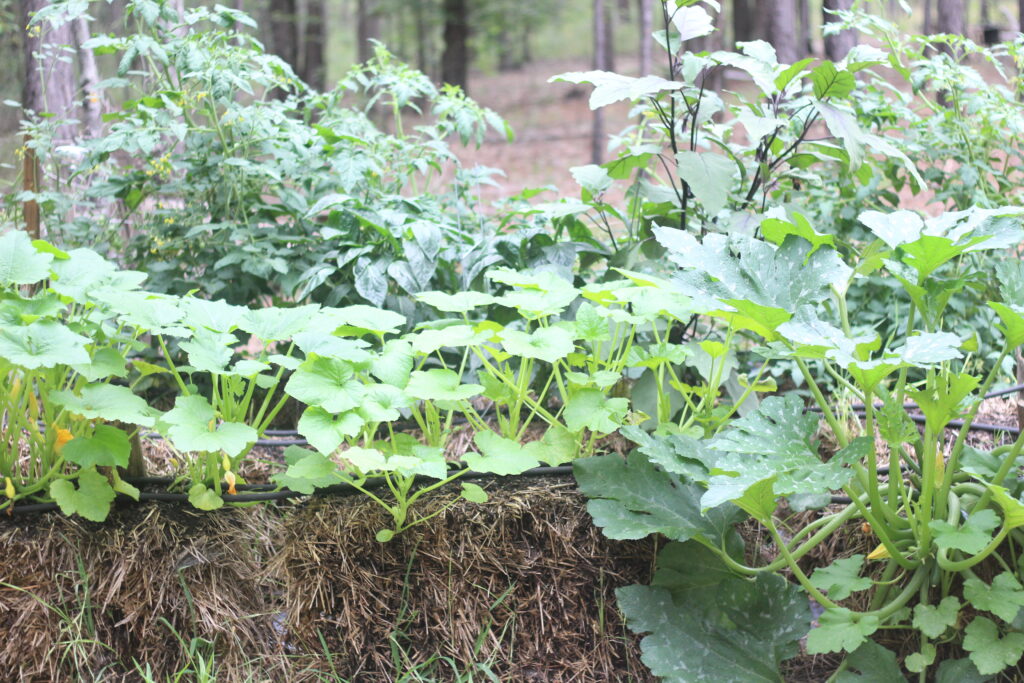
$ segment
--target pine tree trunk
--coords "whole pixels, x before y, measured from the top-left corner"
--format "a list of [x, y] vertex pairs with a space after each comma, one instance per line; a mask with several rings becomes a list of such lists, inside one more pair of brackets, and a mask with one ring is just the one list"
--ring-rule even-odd
[[422, 2], [416, 2], [414, 5], [414, 12], [416, 35], [416, 60], [418, 70], [424, 73], [429, 73], [429, 67], [427, 57], [427, 46], [428, 30], [424, 13], [424, 6]]
[[[46, 21], [25, 32], [23, 44], [25, 69], [21, 103], [26, 119], [31, 115], [52, 114], [58, 121], [76, 118], [73, 104], [75, 83], [74, 65], [70, 60], [58, 59], [63, 53], [54, 51], [74, 44], [70, 22], [53, 29]], [[30, 192], [42, 192], [39, 160], [28, 144], [30, 140], [26, 136], [23, 172], [23, 188]], [[33, 200], [23, 203], [23, 215], [28, 233], [34, 238], [44, 238], [38, 205]], [[48, 5], [47, 0], [22, 0], [19, 7], [21, 26], [28, 26], [33, 15]], [[53, 135], [52, 146], [73, 142], [77, 132], [72, 124], [57, 126]]]
[[468, 9], [467, 0], [444, 0], [444, 49], [441, 62], [441, 78], [442, 82], [460, 86], [467, 91], [469, 58], [468, 47], [469, 32]]
[[653, 31], [652, 20], [652, 5], [651, 0], [637, 0], [637, 4], [639, 17], [639, 75], [644, 76], [652, 73], [652, 48], [653, 42], [652, 35]]
[[780, 64], [791, 64], [799, 60], [799, 52], [797, 46], [797, 13], [796, 0], [768, 0], [762, 4], [767, 6], [767, 26], [768, 42], [775, 48]]
[[764, 38], [767, 21], [764, 8], [765, 0], [741, 0], [732, 0], [731, 5], [734, 42], [744, 42]]
[[605, 51], [604, 70], [614, 72], [616, 67], [615, 66], [614, 32], [615, 20], [613, 8], [610, 2], [606, 0], [604, 4], [604, 13]]
[[[607, 70], [607, 41], [608, 33], [606, 29], [607, 14], [604, 0], [593, 0], [593, 40], [594, 52], [593, 65], [595, 70]], [[605, 141], [604, 128], [604, 114], [603, 109], [596, 109], [593, 113], [593, 121], [591, 139], [591, 163], [598, 164], [603, 162]]]
[[[38, 113], [47, 112], [59, 118], [74, 117], [72, 109], [75, 85], [74, 65], [69, 61], [56, 58], [64, 54], [56, 52], [60, 48], [55, 46], [69, 46], [74, 44], [70, 22], [54, 28], [44, 21], [37, 28], [27, 32], [24, 41], [24, 50], [26, 71], [22, 95], [22, 108]], [[32, 15], [50, 4], [45, 0], [21, 0], [22, 25], [27, 27]], [[65, 130], [58, 130], [58, 136], [63, 142], [72, 139], [74, 135], [73, 130]], [[41, 59], [36, 60], [36, 55], [41, 55]]]
[[812, 30], [810, 8], [810, 0], [797, 0], [800, 29], [798, 49], [805, 55], [810, 55], [814, 53], [814, 47], [812, 35]]
[[357, 60], [362, 64], [373, 57], [373, 46], [370, 40], [379, 38], [381, 33], [380, 18], [378, 14], [375, 0], [357, 0]]
[[74, 23], [75, 40], [78, 53], [80, 76], [80, 87], [82, 94], [82, 116], [81, 124], [84, 136], [90, 139], [97, 138], [101, 133], [101, 101], [98, 88], [99, 78], [95, 56], [92, 50], [82, 46], [91, 38], [87, 19], [83, 16], [79, 16]]
[[298, 73], [301, 79], [315, 90], [323, 90], [325, 85], [324, 46], [325, 9], [324, 4], [325, 0], [309, 0], [306, 4], [306, 13], [303, 36], [300, 42], [302, 50], [301, 68]]
[[937, 0], [937, 7], [936, 28], [939, 33], [961, 35], [965, 35], [964, 6], [964, 0]]
[[271, 39], [274, 53], [289, 64], [293, 69], [297, 67], [298, 59], [298, 46], [296, 25], [297, 17], [296, 0], [270, 0], [270, 17]]
[[[849, 51], [857, 44], [858, 39], [856, 31], [850, 30], [845, 30], [835, 34], [824, 36], [825, 54], [829, 60], [836, 62], [844, 58]], [[835, 22], [836, 17], [827, 11], [831, 10], [849, 10], [852, 6], [853, 0], [823, 0], [823, 24]]]

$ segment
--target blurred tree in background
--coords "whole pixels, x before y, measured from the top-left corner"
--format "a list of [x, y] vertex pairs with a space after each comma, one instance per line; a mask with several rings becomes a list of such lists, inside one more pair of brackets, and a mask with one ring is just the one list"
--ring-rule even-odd
[[[615, 56], [628, 56], [631, 64], [620, 71], [665, 73], [666, 64], [652, 64], [650, 35], [660, 27], [664, 17], [656, 0], [289, 0], [226, 0], [225, 4], [253, 15], [260, 25], [258, 38], [273, 52], [290, 63], [298, 76], [315, 89], [327, 89], [351, 64], [371, 57], [373, 40], [385, 43], [395, 54], [438, 81], [450, 82], [472, 92], [472, 72], [521, 69], [535, 60], [575, 59], [615, 71]], [[95, 90], [96, 58], [90, 51], [77, 49], [89, 36], [116, 32], [128, 19], [119, 0], [88, 0], [88, 15], [73, 25], [25, 32], [29, 16], [55, 3], [44, 0], [0, 0], [0, 59], [11, 76], [0, 83], [0, 98], [19, 102], [26, 110], [59, 113], [75, 107], [81, 130], [67, 131], [70, 139], [95, 129], [103, 108]], [[839, 61], [858, 40], [852, 30], [824, 36], [821, 27], [852, 6], [854, 0], [721, 0], [723, 35], [704, 49], [718, 49], [733, 42], [763, 39], [773, 44], [782, 62], [793, 62], [808, 54]], [[1022, 0], [918, 0], [911, 2], [873, 0], [879, 12], [906, 16], [900, 5], [912, 8], [907, 29], [965, 34], [979, 41], [1001, 31], [1003, 39], [1018, 29]], [[14, 134], [22, 117], [19, 108], [7, 106], [0, 114], [0, 136]], [[180, 14], [187, 0], [153, 0], [154, 6], [167, 5]], [[45, 54], [44, 67], [36, 67], [30, 55]]]

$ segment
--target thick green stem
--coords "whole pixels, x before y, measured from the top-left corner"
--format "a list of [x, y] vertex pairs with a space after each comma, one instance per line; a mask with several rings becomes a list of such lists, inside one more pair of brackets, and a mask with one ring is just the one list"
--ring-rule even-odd
[[841, 428], [838, 421], [803, 359], [797, 358], [796, 362], [815, 399], [822, 411], [823, 415], [831, 428], [840, 447], [846, 447], [849, 442], [846, 434], [846, 430]]

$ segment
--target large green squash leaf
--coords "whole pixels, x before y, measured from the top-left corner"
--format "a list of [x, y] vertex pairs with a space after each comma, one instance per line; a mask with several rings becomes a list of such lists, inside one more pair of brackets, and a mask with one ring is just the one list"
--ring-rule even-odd
[[693, 542], [685, 544], [669, 544], [659, 556], [659, 567], [652, 586], [630, 586], [616, 590], [618, 603], [633, 631], [649, 634], [641, 642], [643, 661], [653, 673], [667, 681], [681, 683], [735, 681], [749, 682], [782, 680], [778, 672], [779, 663], [799, 653], [799, 639], [807, 633], [811, 619], [808, 600], [799, 588], [774, 575], [760, 575], [754, 580], [744, 579], [722, 571], [706, 571], [717, 559], [705, 548]]
[[166, 413], [161, 420], [161, 429], [171, 440], [178, 449], [184, 452], [223, 452], [232, 458], [243, 452], [248, 444], [254, 443], [258, 437], [255, 429], [245, 424], [232, 422], [217, 423], [214, 409], [203, 396], [177, 396], [174, 408]]
[[88, 419], [97, 419], [126, 422], [146, 427], [153, 426], [159, 412], [149, 406], [144, 399], [136, 395], [128, 387], [98, 383], [84, 386], [77, 396], [68, 389], [50, 393], [50, 400], [65, 407], [69, 412]]
[[32, 284], [46, 278], [49, 274], [49, 267], [53, 258], [53, 254], [37, 251], [33, 245], [27, 233], [22, 231], [10, 231], [0, 236], [0, 286], [21, 285]]
[[574, 473], [580, 490], [589, 497], [588, 510], [596, 523], [610, 539], [641, 539], [655, 532], [680, 541], [697, 538], [716, 545], [734, 524], [743, 518], [742, 512], [730, 502], [702, 514], [699, 502], [704, 489], [694, 484], [681, 481], [679, 477], [656, 468], [642, 453], [634, 452], [626, 460], [615, 454], [578, 459], [574, 463]]
[[655, 233], [658, 241], [668, 249], [669, 257], [685, 270], [675, 277], [682, 290], [695, 299], [696, 303], [764, 336], [773, 338], [775, 329], [792, 318], [792, 314], [801, 306], [819, 303], [830, 296], [830, 285], [843, 283], [851, 272], [834, 251], [823, 247], [817, 249], [801, 238], [789, 235], [778, 248], [767, 242], [750, 238], [728, 238], [722, 235], [709, 235], [700, 243], [690, 234], [670, 228], [656, 228]]
[[50, 320], [37, 320], [29, 325], [20, 327], [6, 327], [0, 330], [0, 357], [27, 369], [50, 368], [59, 365], [86, 364], [91, 361], [86, 349], [89, 339], [72, 331], [60, 323]]
[[365, 387], [357, 377], [350, 363], [332, 358], [320, 357], [312, 357], [304, 362], [293, 374], [285, 388], [286, 393], [308, 405], [319, 407], [330, 413], [349, 411], [357, 407], [365, 395]]
[[702, 503], [703, 507], [714, 507], [725, 501], [738, 499], [757, 483], [774, 477], [774, 492], [781, 495], [802, 494], [823, 494], [842, 487], [854, 475], [848, 465], [866, 456], [870, 451], [870, 440], [858, 439], [824, 463], [811, 442], [818, 425], [818, 415], [804, 412], [802, 400], [793, 393], [783, 397], [769, 397], [762, 402], [757, 411], [735, 421], [711, 441], [710, 448], [724, 453], [715, 463]]

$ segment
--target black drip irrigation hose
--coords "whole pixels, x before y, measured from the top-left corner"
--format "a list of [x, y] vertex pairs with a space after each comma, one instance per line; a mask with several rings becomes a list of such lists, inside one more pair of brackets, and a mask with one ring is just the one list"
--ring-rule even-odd
[[[342, 483], [318, 489], [312, 495], [287, 489], [276, 491], [272, 485], [241, 485], [235, 488], [248, 492], [237, 494], [222, 494], [225, 503], [244, 503], [282, 501], [294, 498], [329, 495], [334, 496], [346, 496], [360, 493], [359, 489], [350, 484]], [[532, 468], [517, 475], [501, 475], [471, 471], [465, 473], [452, 483], [467, 479], [507, 479], [515, 477], [550, 477], [571, 475], [573, 470], [571, 465]], [[140, 492], [138, 502], [126, 495], [119, 494], [116, 500], [117, 504], [132, 504], [146, 502], [187, 502], [189, 498], [188, 494]], [[60, 509], [56, 503], [35, 503], [8, 508], [6, 512], [12, 514], [42, 513]], [[166, 485], [175, 481], [169, 477], [124, 478], [133, 485]], [[386, 482], [382, 477], [365, 482], [362, 488], [371, 489], [385, 488]], [[417, 476], [414, 481], [418, 484], [437, 481], [429, 477]]]
[[[237, 485], [236, 490], [247, 491], [241, 494], [223, 494], [223, 501], [230, 503], [267, 502], [292, 499], [298, 497], [328, 495], [345, 496], [357, 493], [358, 489], [350, 484], [340, 484], [316, 490], [312, 495], [285, 489], [277, 492], [271, 484]], [[525, 477], [562, 476], [572, 475], [572, 465], [533, 468], [517, 475], [498, 475], [491, 473], [468, 472], [459, 479], [503, 479], [515, 476]], [[306, 446], [309, 441], [298, 436], [297, 430], [267, 429], [263, 435], [280, 438], [258, 439], [255, 446], [269, 447]], [[116, 502], [120, 504], [140, 502], [188, 502], [188, 494], [140, 492], [138, 501], [119, 493]], [[7, 508], [8, 514], [22, 514], [53, 511], [58, 509], [57, 503], [35, 503]], [[1020, 434], [1020, 427], [982, 423], [972, 423], [969, 431], [1000, 432], [1016, 435]], [[151, 485], [170, 485], [175, 479], [168, 477], [124, 478], [130, 484], [144, 486]], [[1024, 391], [1024, 384], [1019, 384], [1008, 388], [987, 393], [983, 399], [995, 398]], [[831, 504], [848, 504], [852, 502], [848, 496], [831, 496]], [[384, 479], [367, 482], [363, 488], [374, 489], [385, 486]], [[963, 419], [953, 419], [946, 424], [946, 428], [961, 428], [964, 424]], [[147, 432], [143, 437], [160, 441], [164, 436], [154, 432]], [[926, 417], [922, 415], [908, 415], [915, 423], [926, 423]], [[464, 424], [468, 422], [464, 417], [455, 417], [451, 424]], [[395, 423], [410, 429], [418, 426], [414, 422], [404, 423]], [[859, 412], [866, 407], [859, 402], [850, 406]], [[421, 483], [430, 478], [417, 476], [414, 482]], [[883, 467], [878, 469], [879, 474], [888, 474], [889, 468]], [[904, 404], [905, 409], [917, 408], [915, 403]], [[809, 412], [822, 412], [819, 407], [810, 407]], [[883, 404], [875, 404], [880, 409]]]

